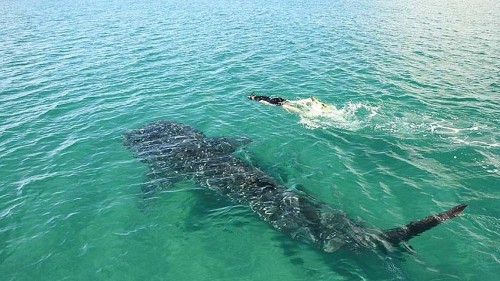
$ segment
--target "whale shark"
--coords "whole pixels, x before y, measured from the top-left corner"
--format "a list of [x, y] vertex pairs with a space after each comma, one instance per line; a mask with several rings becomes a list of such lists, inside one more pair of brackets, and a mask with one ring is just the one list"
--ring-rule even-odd
[[208, 137], [201, 131], [185, 124], [172, 121], [156, 121], [124, 133], [124, 143], [140, 161], [147, 163], [149, 170], [147, 174], [152, 181], [143, 187], [144, 194], [150, 194], [161, 188], [171, 188], [176, 182], [192, 179], [200, 186], [209, 189], [220, 195], [228, 198], [235, 203], [247, 205], [258, 217], [267, 222], [275, 229], [284, 233], [295, 239], [311, 244], [325, 252], [334, 252], [342, 248], [357, 250], [367, 248], [388, 250], [403, 245], [409, 240], [449, 219], [456, 217], [466, 208], [467, 204], [459, 204], [448, 210], [413, 221], [405, 225], [386, 230], [371, 226], [349, 217], [344, 211], [336, 209], [303, 191], [294, 190], [286, 187], [264, 171], [249, 162], [236, 156], [236, 151], [252, 141], [247, 137]]

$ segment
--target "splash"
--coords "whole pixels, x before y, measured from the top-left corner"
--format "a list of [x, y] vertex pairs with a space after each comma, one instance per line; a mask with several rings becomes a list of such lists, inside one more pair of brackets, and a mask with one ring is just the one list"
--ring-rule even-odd
[[299, 111], [300, 123], [310, 129], [321, 129], [334, 128], [352, 131], [366, 130], [376, 132], [382, 132], [389, 133], [396, 137], [408, 138], [409, 137], [435, 137], [448, 140], [453, 143], [471, 146], [490, 148], [499, 148], [500, 144], [495, 136], [490, 133], [494, 130], [487, 125], [474, 122], [468, 122], [464, 120], [447, 120], [423, 113], [418, 113], [410, 111], [404, 112], [398, 112], [381, 105], [375, 105], [360, 101], [362, 102], [349, 102], [343, 106], [338, 106], [334, 104], [313, 103], [306, 106], [301, 106]]
[[388, 132], [396, 136], [407, 138], [408, 137], [433, 137], [450, 141], [452, 143], [468, 146], [491, 148], [499, 148], [500, 144], [496, 138], [494, 133], [494, 129], [487, 125], [458, 119], [448, 120], [440, 118], [427, 114], [419, 114], [412, 112], [408, 112], [401, 116], [397, 116], [389, 115], [390, 111], [386, 109], [378, 115], [377, 119], [372, 121], [373, 131], [384, 132]]
[[360, 102], [356, 102], [354, 103], [349, 103], [342, 107], [338, 107], [333, 104], [329, 104], [326, 106], [311, 106], [301, 112], [300, 117], [300, 123], [311, 129], [322, 128], [339, 128], [354, 131], [364, 128], [370, 125], [371, 121], [377, 114], [379, 107]]

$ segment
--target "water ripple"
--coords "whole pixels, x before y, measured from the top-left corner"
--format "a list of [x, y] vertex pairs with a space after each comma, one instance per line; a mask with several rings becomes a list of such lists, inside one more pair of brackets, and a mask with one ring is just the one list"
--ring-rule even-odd
[[[277, 280], [391, 279], [401, 277], [399, 264], [381, 265], [374, 260], [339, 257], [334, 269], [316, 251], [280, 245], [283, 238], [246, 213], [242, 206], [228, 207], [201, 201], [191, 183], [159, 195], [151, 206], [143, 206], [139, 194], [147, 167], [135, 161], [122, 145], [122, 132], [154, 120], [167, 119], [183, 122], [203, 130], [208, 136], [248, 136], [254, 141], [239, 154], [292, 188], [301, 189], [374, 225], [390, 228], [461, 202], [470, 203], [465, 215], [414, 241], [417, 252], [401, 266], [417, 279], [464, 278], [494, 279], [498, 272], [498, 197], [500, 126], [498, 6], [495, 1], [481, 0], [471, 5], [462, 1], [441, 3], [425, 0], [414, 6], [403, 2], [269, 2], [215, 1], [209, 2], [143, 1], [88, 1], [71, 3], [21, 0], [0, 2], [0, 190], [0, 257], [3, 275], [8, 279], [88, 279], [89, 273], [102, 279], [191, 278], [268, 280], [270, 271]], [[315, 96], [332, 106], [326, 114], [297, 115], [245, 99], [250, 92], [296, 99]], [[385, 268], [386, 273], [370, 273], [369, 267]], [[438, 242], [442, 251], [434, 251]]]

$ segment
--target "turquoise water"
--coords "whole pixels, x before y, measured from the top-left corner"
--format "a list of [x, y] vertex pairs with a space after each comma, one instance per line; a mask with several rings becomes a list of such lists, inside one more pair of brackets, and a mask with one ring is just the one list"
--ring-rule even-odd
[[[0, 274], [2, 280], [423, 280], [495, 280], [500, 273], [500, 31], [500, 8], [497, 1], [361, 1], [189, 1], [108, 1], [8, 0], [0, 2]], [[410, 241], [413, 253], [394, 253], [382, 258], [371, 253], [350, 253], [343, 251], [328, 255], [292, 240], [260, 221], [246, 206], [237, 206], [196, 186], [193, 182], [182, 182], [145, 206], [139, 193], [147, 167], [122, 146], [122, 132], [159, 119], [177, 120], [202, 130], [209, 136], [249, 136], [254, 142], [240, 154], [291, 188], [300, 188], [354, 217], [382, 228], [391, 228], [462, 203], [470, 204], [464, 214]], [[331, 105], [332, 111], [322, 116], [301, 116], [245, 99], [250, 92], [296, 99], [314, 96]]]

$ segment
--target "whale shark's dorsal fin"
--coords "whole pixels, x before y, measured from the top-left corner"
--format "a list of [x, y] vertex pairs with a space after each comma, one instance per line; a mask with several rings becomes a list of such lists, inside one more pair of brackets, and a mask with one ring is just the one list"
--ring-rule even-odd
[[449, 219], [453, 218], [459, 215], [467, 206], [466, 204], [460, 204], [444, 212], [439, 213], [429, 216], [417, 221], [413, 221], [401, 227], [396, 228], [384, 231], [384, 239], [392, 243], [397, 244], [401, 242], [407, 241], [416, 236], [436, 226], [442, 222]]

